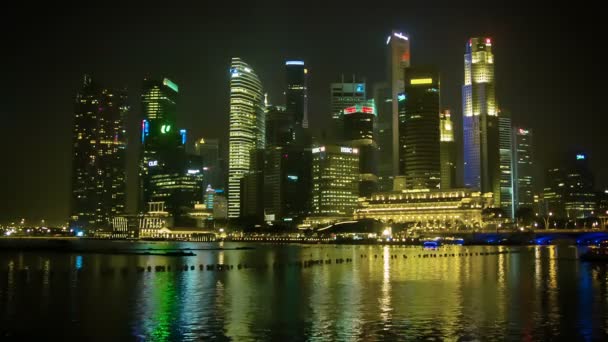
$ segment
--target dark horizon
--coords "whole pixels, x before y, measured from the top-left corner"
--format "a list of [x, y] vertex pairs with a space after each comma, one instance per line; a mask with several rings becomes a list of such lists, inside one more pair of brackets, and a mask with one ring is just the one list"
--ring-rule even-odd
[[[13, 33], [9, 59], [9, 80], [3, 83], [7, 104], [1, 136], [5, 163], [2, 169], [2, 197], [0, 221], [22, 217], [55, 221], [68, 219], [73, 102], [85, 72], [106, 88], [127, 88], [132, 109], [128, 120], [129, 142], [129, 177], [133, 178], [137, 150], [141, 84], [144, 77], [167, 77], [179, 85], [178, 125], [190, 131], [190, 137], [219, 138], [226, 150], [228, 125], [228, 71], [231, 56], [241, 57], [257, 71], [272, 104], [283, 104], [285, 59], [303, 59], [309, 70], [309, 118], [314, 132], [329, 123], [329, 84], [351, 74], [366, 78], [369, 98], [374, 82], [383, 81], [386, 67], [385, 40], [392, 29], [399, 29], [411, 36], [412, 66], [435, 65], [441, 74], [441, 100], [443, 108], [450, 108], [455, 118], [458, 146], [462, 145], [461, 92], [465, 43], [472, 36], [491, 36], [496, 62], [497, 97], [500, 107], [512, 112], [513, 124], [534, 130], [536, 171], [559, 166], [580, 151], [588, 154], [598, 190], [608, 186], [608, 166], [601, 137], [608, 124], [606, 116], [598, 115], [602, 109], [600, 55], [592, 46], [598, 44], [594, 35], [580, 32], [593, 32], [592, 18], [576, 30], [563, 23], [584, 13], [568, 9], [554, 9], [544, 13], [537, 9], [443, 9], [406, 6], [314, 10], [246, 5], [222, 9], [197, 6], [183, 9], [78, 9], [38, 8], [36, 12], [17, 10], [10, 14], [20, 25], [4, 30]], [[134, 210], [134, 195], [128, 192], [129, 209]]]

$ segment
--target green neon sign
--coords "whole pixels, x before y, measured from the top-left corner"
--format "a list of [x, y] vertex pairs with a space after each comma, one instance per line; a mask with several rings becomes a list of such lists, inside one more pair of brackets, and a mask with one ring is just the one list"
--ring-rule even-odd
[[171, 127], [171, 125], [162, 125], [161, 128], [161, 133], [164, 134], [168, 133], [170, 131]]

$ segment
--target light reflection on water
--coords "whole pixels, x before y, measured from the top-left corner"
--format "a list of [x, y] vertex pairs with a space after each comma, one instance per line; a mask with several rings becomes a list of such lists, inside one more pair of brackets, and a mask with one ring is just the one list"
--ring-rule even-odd
[[[607, 333], [608, 302], [606, 266], [582, 263], [577, 258], [578, 249], [567, 246], [500, 247], [442, 247], [437, 250], [390, 246], [256, 245], [254, 250], [196, 250], [197, 257], [170, 258], [161, 256], [0, 252], [0, 335], [21, 339], [43, 336], [75, 340], [131, 340], [162, 341], [187, 340], [283, 340], [296, 341], [359, 340], [363, 341], [386, 340], [396, 341], [417, 338], [443, 340], [592, 340], [603, 339]], [[218, 247], [214, 243], [200, 244], [188, 243], [122, 244], [122, 248], [185, 248]], [[234, 269], [224, 271], [199, 271], [199, 264], [234, 264]], [[331, 259], [331, 263], [302, 268], [289, 263], [314, 259]], [[511, 252], [484, 256], [457, 256], [472, 252]], [[154, 272], [155, 265], [171, 265], [172, 272]], [[265, 267], [237, 269], [238, 263]], [[152, 271], [137, 272], [137, 267], [152, 266]], [[352, 258], [354, 262], [336, 263], [337, 258]], [[195, 266], [195, 270], [181, 271], [184, 265]], [[226, 242], [226, 248], [246, 245]], [[421, 258], [420, 254], [437, 254], [437, 257]], [[443, 257], [445, 252], [456, 256]]]

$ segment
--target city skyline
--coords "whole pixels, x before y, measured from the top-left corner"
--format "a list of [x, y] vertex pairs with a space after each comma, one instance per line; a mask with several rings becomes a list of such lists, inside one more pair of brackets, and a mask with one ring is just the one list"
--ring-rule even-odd
[[[347, 75], [354, 73], [365, 76], [369, 81], [380, 81], [384, 72], [383, 62], [384, 58], [378, 58], [375, 65], [370, 66], [360, 62], [349, 64], [343, 66], [339, 63], [329, 64], [342, 56], [335, 57], [328, 62], [319, 62], [318, 58], [307, 58], [306, 54], [313, 53], [304, 51], [306, 47], [302, 47], [300, 53], [310, 71], [310, 81], [308, 86], [309, 90], [311, 107], [310, 114], [311, 127], [318, 127], [329, 121], [330, 113], [327, 109], [328, 105], [327, 95], [321, 96], [323, 92], [327, 93], [329, 82], [324, 82], [328, 80], [332, 81], [338, 80], [337, 76], [343, 73]], [[54, 164], [43, 155], [40, 164], [44, 165], [49, 174], [39, 175], [35, 177], [43, 177], [47, 184], [53, 184], [50, 188], [55, 190], [46, 191], [50, 197], [38, 196], [41, 198], [33, 198], [37, 194], [35, 185], [41, 181], [37, 180], [25, 186], [23, 193], [19, 193], [8, 183], [5, 188], [19, 196], [16, 200], [3, 206], [8, 210], [3, 211], [3, 215], [0, 219], [6, 219], [10, 217], [21, 216], [30, 217], [38, 214], [50, 219], [67, 216], [67, 206], [62, 206], [60, 199], [67, 196], [68, 191], [63, 189], [62, 185], [69, 183], [58, 181], [65, 177], [66, 171], [63, 165]], [[186, 100], [183, 109], [179, 108], [180, 116], [184, 115], [185, 119], [178, 118], [178, 127], [185, 127], [193, 131], [192, 137], [202, 136], [206, 138], [218, 138], [223, 141], [227, 131], [228, 101], [212, 100], [218, 96], [224, 96], [217, 91], [210, 92], [209, 96], [203, 97], [199, 94], [196, 95], [196, 107], [209, 108], [210, 113], [201, 113], [199, 109], [193, 111], [192, 100]], [[520, 104], [518, 109], [517, 101], [513, 100], [509, 94], [514, 92], [509, 86], [509, 82], [514, 82], [507, 77], [505, 71], [515, 67], [519, 61], [514, 58], [509, 58], [507, 53], [501, 50], [502, 46], [506, 50], [513, 45], [512, 41], [500, 39], [500, 31], [493, 34], [492, 30], [484, 29], [478, 34], [486, 33], [500, 43], [494, 52], [498, 61], [496, 67], [498, 76], [497, 87], [497, 96], [503, 105], [513, 113], [514, 123], [533, 128], [536, 137], [542, 136], [546, 137], [551, 135], [552, 127], [539, 125], [538, 117], [525, 117], [534, 113], [523, 113]], [[411, 39], [413, 60], [415, 65], [426, 64], [436, 64], [440, 71], [442, 82], [442, 107], [449, 107], [452, 111], [454, 118], [460, 118], [463, 113], [458, 101], [454, 101], [454, 91], [458, 92], [463, 77], [454, 71], [443, 72], [445, 67], [429, 58], [432, 63], [426, 63], [425, 57], [429, 50], [444, 48], [440, 43], [423, 42], [424, 32], [416, 32], [423, 25], [409, 24], [407, 20], [403, 20], [397, 27], [404, 27], [403, 32], [408, 32]], [[139, 92], [138, 85], [146, 74], [155, 77], [160, 77], [165, 74], [181, 86], [180, 91], [192, 93], [196, 93], [196, 87], [190, 87], [186, 86], [192, 84], [192, 80], [182, 76], [171, 67], [165, 67], [166, 73], [158, 65], [154, 72], [141, 73], [138, 78], [138, 82], [127, 81], [120, 77], [112, 77], [112, 72], [107, 76], [94, 69], [100, 68], [95, 65], [95, 59], [91, 59], [79, 68], [85, 68], [88, 64], [88, 70], [94, 79], [100, 79], [103, 84], [112, 88], [117, 88], [121, 85], [119, 80], [123, 79], [122, 83], [127, 83], [130, 101], [139, 99]], [[295, 52], [277, 53], [273, 59], [279, 59], [278, 63], [273, 63], [270, 67], [270, 62], [260, 62], [260, 58], [255, 56], [247, 57], [252, 54], [252, 47], [245, 47], [242, 53], [236, 52], [232, 54], [243, 57], [257, 71], [263, 84], [270, 84], [268, 91], [270, 95], [270, 101], [274, 104], [282, 104], [281, 83], [283, 64], [289, 55]], [[43, 95], [40, 103], [44, 108], [48, 108], [48, 112], [42, 110], [42, 114], [46, 113], [50, 116], [56, 115], [58, 108], [62, 108], [61, 112], [66, 111], [66, 103], [67, 107], [68, 121], [64, 118], [57, 123], [63, 123], [60, 129], [53, 130], [55, 123], [51, 123], [49, 129], [53, 132], [71, 130], [71, 105], [75, 92], [74, 84], [82, 79], [80, 75], [72, 80], [70, 74], [76, 71], [65, 72], [65, 77], [59, 78], [60, 82], [54, 87], [69, 90], [70, 94], [60, 99], [59, 94], [54, 101], [44, 101], [45, 97]], [[588, 153], [592, 162], [600, 162], [601, 152], [601, 146], [593, 145], [588, 139], [585, 146], [578, 146], [580, 140], [585, 141], [584, 137], [568, 139], [569, 143], [555, 141], [552, 154], [565, 156], [571, 150], [583, 150]], [[373, 37], [374, 44], [369, 47], [371, 53], [382, 56], [383, 41], [390, 31], [383, 27], [383, 31], [379, 34], [363, 33], [362, 36], [367, 38], [369, 43]], [[63, 154], [67, 152], [69, 157], [69, 148], [64, 152], [65, 142], [53, 142], [48, 146], [37, 146], [29, 142], [25, 146], [36, 151], [42, 150], [53, 151], [59, 154], [59, 161], [64, 160]], [[449, 40], [449, 56], [462, 56], [464, 52], [462, 48], [463, 44], [469, 37]], [[137, 109], [137, 103], [135, 103], [128, 119], [131, 131], [128, 142], [132, 143], [137, 141], [132, 132], [133, 121], [140, 117], [141, 111]], [[561, 156], [538, 156], [539, 161], [543, 170], [553, 166]], [[222, 61], [212, 67], [225, 76], [229, 60], [220, 55]], [[605, 170], [606, 166], [594, 167], [599, 185], [605, 185], [606, 181], [601, 170]], [[9, 120], [8, 128], [23, 125], [22, 119]], [[539, 105], [534, 97], [529, 97], [529, 102], [525, 104], [533, 107]], [[26, 113], [32, 108], [33, 104], [23, 104], [23, 108], [18, 108]], [[450, 64], [462, 64], [462, 57], [454, 59], [450, 57]], [[122, 64], [128, 70], [127, 63], [122, 63], [119, 60], [114, 69], [121, 69]], [[462, 133], [461, 123], [457, 123], [456, 131], [457, 135]], [[193, 118], [193, 112], [202, 114], [203, 118]], [[199, 102], [204, 103], [215, 102], [208, 106], [198, 106]], [[41, 132], [41, 138], [45, 137], [49, 138], [48, 132]], [[61, 141], [59, 132], [52, 140]], [[9, 153], [9, 157], [13, 156], [18, 161], [23, 158]], [[46, 213], [44, 203], [52, 204]], [[552, 114], [547, 107], [547, 111], [541, 115], [547, 116]], [[462, 137], [457, 137], [457, 144], [462, 145]], [[34, 133], [39, 122], [33, 122]], [[208, 127], [215, 122], [219, 122], [217, 127]], [[314, 32], [309, 36], [313, 37], [318, 36], [318, 32]], [[446, 92], [452, 95], [447, 95], [445, 102], [443, 96]], [[24, 163], [18, 165], [30, 165], [28, 160]], [[454, 44], [461, 47], [458, 49], [453, 49]], [[367, 97], [373, 97], [368, 89]], [[594, 127], [584, 127], [590, 130], [597, 129]], [[560, 121], [556, 120], [556, 127], [559, 127]], [[50, 93], [59, 93], [59, 90], [54, 90]], [[216, 121], [212, 118], [217, 117], [220, 121]], [[8, 175], [14, 174], [9, 169]], [[103, 65], [98, 58], [97, 63]], [[540, 140], [542, 144], [542, 137], [534, 141]], [[535, 148], [543, 150], [542, 146]], [[445, 36], [452, 36], [447, 32]], [[53, 152], [48, 152], [44, 154], [53, 154]], [[10, 176], [2, 178], [12, 179]], [[175, 78], [172, 74], [178, 74]], [[133, 154], [132, 148], [129, 154]], [[471, 37], [478, 33], [474, 32]], [[62, 146], [61, 151], [58, 146]], [[417, 58], [418, 54], [422, 57]], [[331, 70], [325, 73], [324, 71]]]

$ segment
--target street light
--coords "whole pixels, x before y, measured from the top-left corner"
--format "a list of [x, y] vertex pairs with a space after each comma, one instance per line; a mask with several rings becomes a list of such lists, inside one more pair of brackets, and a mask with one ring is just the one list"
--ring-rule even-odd
[[549, 212], [549, 215], [547, 217], [543, 218], [545, 222], [545, 229], [548, 229], [549, 225], [549, 223], [550, 217], [554, 214], [551, 212]]

